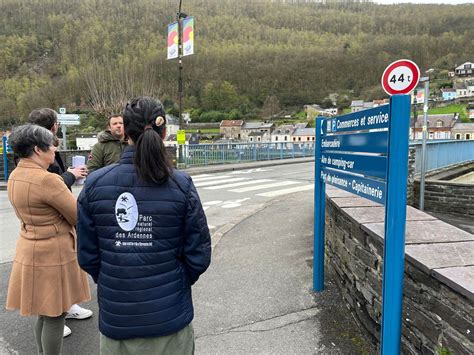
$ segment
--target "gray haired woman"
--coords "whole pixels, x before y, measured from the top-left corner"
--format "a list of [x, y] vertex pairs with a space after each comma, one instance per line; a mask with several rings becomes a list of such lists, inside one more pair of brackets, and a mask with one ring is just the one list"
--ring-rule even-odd
[[28, 124], [14, 129], [9, 139], [13, 152], [20, 158], [17, 168], [13, 170], [8, 181], [8, 197], [21, 223], [20, 231], [8, 287], [6, 308], [10, 310], [19, 310], [22, 316], [39, 315], [34, 330], [39, 354], [47, 355], [60, 354], [62, 345], [64, 321], [67, 312], [73, 304], [90, 300], [90, 292], [86, 275], [78, 266], [76, 252], [76, 200], [59, 175], [46, 171], [54, 161], [56, 148], [53, 144], [53, 135], [49, 130], [36, 125]]

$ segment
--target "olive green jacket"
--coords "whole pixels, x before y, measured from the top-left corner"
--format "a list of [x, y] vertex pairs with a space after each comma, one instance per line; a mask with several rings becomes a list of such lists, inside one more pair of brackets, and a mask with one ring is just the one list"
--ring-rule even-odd
[[87, 167], [89, 170], [89, 174], [93, 171], [108, 165], [118, 162], [122, 153], [123, 149], [127, 146], [127, 142], [125, 140], [121, 140], [113, 136], [110, 131], [106, 130], [98, 134], [98, 142], [93, 146], [87, 162]]

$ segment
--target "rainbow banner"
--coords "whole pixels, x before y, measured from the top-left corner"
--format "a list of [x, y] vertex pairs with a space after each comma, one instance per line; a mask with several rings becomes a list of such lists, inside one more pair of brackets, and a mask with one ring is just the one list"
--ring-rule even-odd
[[183, 56], [191, 55], [194, 54], [194, 17], [188, 17], [184, 19], [183, 24]]
[[168, 31], [167, 52], [167, 59], [171, 59], [178, 58], [178, 22], [175, 22], [168, 25]]

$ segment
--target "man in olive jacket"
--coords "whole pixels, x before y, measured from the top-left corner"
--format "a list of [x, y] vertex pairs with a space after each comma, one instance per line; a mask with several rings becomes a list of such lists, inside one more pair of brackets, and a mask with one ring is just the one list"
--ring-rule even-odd
[[108, 125], [106, 130], [98, 134], [98, 142], [93, 147], [88, 159], [87, 167], [90, 172], [109, 165], [118, 162], [123, 150], [127, 145], [124, 132], [122, 115], [111, 115], [108, 120]]

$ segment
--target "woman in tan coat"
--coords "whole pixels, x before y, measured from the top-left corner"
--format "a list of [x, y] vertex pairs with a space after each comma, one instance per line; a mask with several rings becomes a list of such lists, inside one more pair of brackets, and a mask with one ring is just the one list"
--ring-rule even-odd
[[56, 149], [53, 144], [53, 134], [45, 128], [35, 125], [29, 124], [15, 128], [9, 138], [9, 142], [15, 154], [21, 159], [17, 167], [11, 174], [8, 181], [8, 196], [21, 223], [21, 227], [9, 283], [6, 306], [10, 310], [19, 309], [22, 316], [39, 315], [35, 327], [35, 336], [39, 353], [44, 355], [57, 354], [61, 352], [65, 314], [73, 304], [89, 300], [90, 292], [86, 275], [78, 266], [76, 254], [76, 236], [74, 226], [76, 222], [76, 200], [59, 175], [47, 172], [47, 168], [53, 163]]

